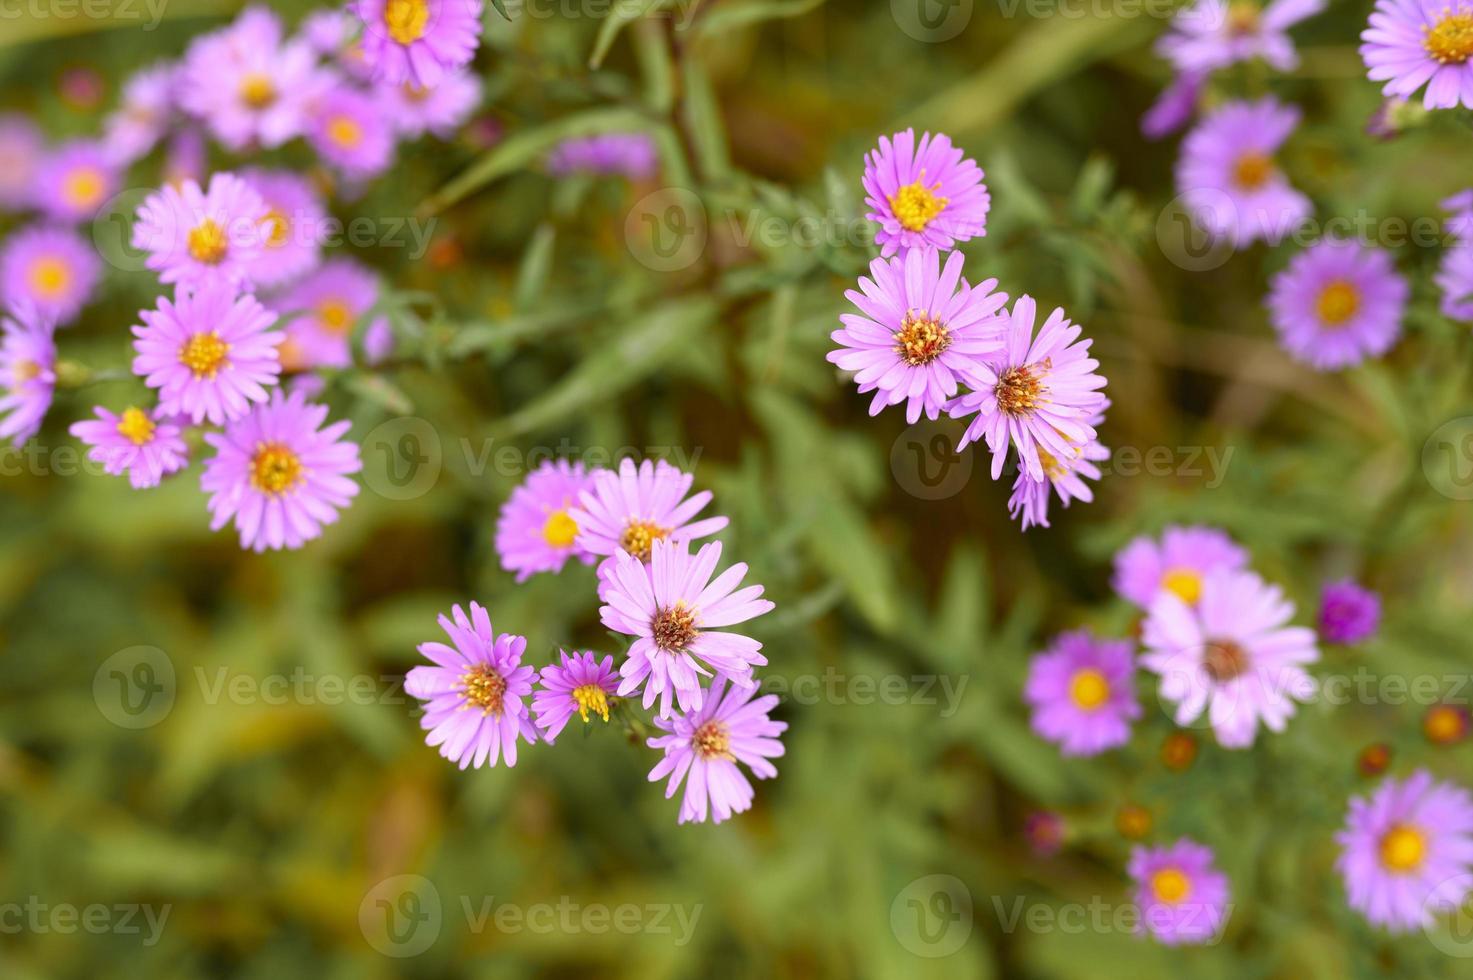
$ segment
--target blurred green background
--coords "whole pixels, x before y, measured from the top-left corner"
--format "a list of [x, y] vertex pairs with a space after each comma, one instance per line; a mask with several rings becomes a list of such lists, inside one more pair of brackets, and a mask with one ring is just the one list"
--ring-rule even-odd
[[[403, 147], [395, 170], [334, 212], [427, 223], [433, 246], [345, 249], [383, 272], [402, 349], [385, 371], [330, 378], [327, 399], [365, 445], [364, 490], [340, 523], [300, 553], [242, 554], [231, 531], [210, 534], [197, 466], [151, 493], [79, 468], [69, 423], [140, 393], [126, 380], [62, 392], [29, 456], [7, 449], [0, 489], [0, 901], [0, 975], [202, 977], [1451, 977], [1461, 963], [1423, 935], [1388, 940], [1346, 908], [1333, 843], [1364, 745], [1388, 742], [1397, 775], [1420, 765], [1472, 785], [1467, 746], [1432, 747], [1420, 733], [1427, 700], [1386, 694], [1385, 680], [1432, 678], [1433, 699], [1468, 696], [1473, 411], [1468, 330], [1436, 315], [1435, 246], [1396, 250], [1416, 289], [1406, 337], [1388, 358], [1335, 376], [1310, 373], [1279, 352], [1260, 305], [1268, 277], [1292, 251], [1259, 247], [1199, 272], [1177, 266], [1166, 207], [1177, 142], [1145, 143], [1137, 123], [1168, 75], [1149, 47], [1164, 23], [1132, 3], [714, 1], [629, 18], [574, 0], [487, 16], [485, 119], [450, 144]], [[789, 728], [778, 780], [758, 784], [755, 809], [725, 824], [676, 827], [677, 804], [644, 779], [657, 755], [611, 727], [524, 751], [516, 769], [460, 772], [427, 747], [398, 681], [450, 603], [480, 600], [541, 666], [559, 648], [617, 649], [599, 624], [591, 568], [514, 585], [490, 547], [497, 507], [548, 452], [599, 462], [630, 449], [688, 464], [732, 524], [720, 537], [778, 607], [756, 624]], [[1067, 309], [1095, 341], [1114, 405], [1100, 435], [1118, 454], [1094, 504], [1055, 511], [1054, 527], [1019, 534], [983, 459], [949, 452], [955, 424], [907, 426], [898, 408], [877, 417], [823, 358], [852, 280], [866, 266], [860, 160], [879, 135], [910, 126], [947, 132], [984, 167], [994, 200], [987, 238], [968, 244], [968, 275]], [[1373, 677], [1373, 696], [1303, 707], [1286, 733], [1238, 753], [1203, 744], [1184, 772], [1159, 759], [1172, 725], [1143, 678], [1144, 718], [1127, 750], [1071, 762], [1031, 734], [1019, 695], [1029, 656], [1066, 627], [1128, 635], [1135, 615], [1108, 590], [1110, 555], [1129, 538], [1175, 520], [1226, 527], [1311, 620], [1322, 581], [1352, 574], [1383, 593], [1387, 619], [1379, 638], [1355, 650], [1327, 649], [1318, 674]], [[1371, 4], [1347, 1], [1295, 30], [1304, 64], [1287, 78], [1248, 68], [1224, 76], [1222, 92], [1276, 92], [1307, 115], [1284, 164], [1320, 214], [1424, 221], [1467, 182], [1471, 138], [1462, 112], [1383, 144], [1362, 133], [1379, 100], [1354, 48]], [[234, 4], [171, 0], [156, 28], [62, 16], [55, 1], [0, 21], [0, 107], [31, 113], [54, 139], [96, 132], [124, 77], [233, 17]], [[1149, 813], [1148, 842], [1191, 835], [1216, 849], [1236, 903], [1221, 944], [1169, 952], [1107, 923], [1129, 896], [1119, 811], [1131, 804]], [[636, 127], [657, 137], [661, 181], [550, 179], [537, 162], [562, 135]], [[110, 270], [100, 298], [60, 340], [64, 357], [102, 370], [127, 366], [129, 325], [158, 292], [150, 275]], [[107, 908], [98, 930], [12, 926], [35, 905]], [[1024, 821], [1040, 808], [1064, 815], [1066, 843], [1057, 855], [1035, 854]], [[107, 84], [99, 105], [62, 98], [62, 77], [94, 69]], [[1091, 904], [1106, 906], [1105, 928], [1028, 925]], [[131, 187], [158, 183], [154, 157], [130, 174]], [[268, 159], [312, 168], [300, 142]], [[307, 5], [272, 4], [293, 24]]]

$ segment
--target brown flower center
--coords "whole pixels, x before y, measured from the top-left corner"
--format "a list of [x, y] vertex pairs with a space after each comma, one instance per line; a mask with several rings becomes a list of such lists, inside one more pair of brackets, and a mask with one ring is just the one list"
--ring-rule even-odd
[[[995, 395], [999, 409], [1009, 415], [1018, 416], [1030, 414], [1034, 411], [1039, 401], [1043, 390], [1041, 377], [1034, 373], [1034, 366], [1027, 365], [1008, 369], [999, 379], [995, 387]], [[1048, 367], [1048, 361], [1039, 366], [1045, 371]]]
[[239, 97], [249, 108], [259, 110], [264, 109], [272, 105], [277, 100], [277, 91], [270, 77], [261, 73], [250, 73], [243, 78], [239, 87]]
[[501, 715], [507, 685], [505, 679], [485, 664], [475, 664], [461, 678], [461, 683], [467, 708], [473, 705], [482, 709], [483, 713], [489, 715]]
[[1249, 666], [1249, 657], [1240, 645], [1230, 640], [1212, 640], [1207, 643], [1204, 658], [1204, 669], [1214, 683], [1225, 683], [1243, 674]]
[[1325, 326], [1336, 327], [1343, 325], [1355, 315], [1361, 305], [1358, 291], [1352, 283], [1344, 280], [1335, 280], [1325, 287], [1318, 298], [1316, 308], [1318, 317]]
[[1239, 157], [1234, 168], [1234, 180], [1240, 189], [1247, 191], [1255, 190], [1267, 183], [1275, 170], [1272, 157], [1257, 151], [1249, 151]]
[[693, 746], [702, 759], [720, 758], [729, 759], [733, 758], [730, 752], [730, 737], [728, 729], [721, 723], [713, 720], [705, 723], [696, 730], [692, 737]]
[[694, 612], [686, 606], [684, 602], [677, 601], [674, 606], [658, 610], [651, 624], [652, 636], [658, 648], [669, 653], [682, 653], [700, 633], [695, 624]]
[[257, 449], [252, 461], [251, 482], [258, 490], [271, 495], [279, 495], [286, 492], [300, 481], [302, 474], [302, 463], [296, 453], [280, 443], [262, 443]]
[[906, 315], [899, 330], [894, 333], [895, 344], [894, 351], [910, 366], [923, 366], [932, 362], [948, 349], [952, 342], [951, 335], [944, 325], [932, 318], [924, 311], [910, 311]]

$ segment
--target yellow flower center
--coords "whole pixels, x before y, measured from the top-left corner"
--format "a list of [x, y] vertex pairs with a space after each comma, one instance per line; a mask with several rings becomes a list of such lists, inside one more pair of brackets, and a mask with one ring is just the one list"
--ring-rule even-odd
[[1425, 28], [1424, 46], [1429, 55], [1442, 64], [1463, 64], [1473, 57], [1473, 14], [1446, 10], [1436, 25]]
[[669, 535], [670, 529], [664, 528], [650, 522], [639, 520], [632, 520], [626, 526], [622, 535], [620, 544], [622, 549], [646, 564], [650, 560], [652, 545], [655, 540], [663, 540]]
[[221, 340], [214, 332], [193, 334], [181, 350], [179, 358], [181, 363], [189, 367], [196, 377], [214, 378], [228, 354], [231, 345]]
[[571, 692], [576, 703], [581, 719], [585, 722], [589, 722], [589, 711], [597, 713], [606, 723], [609, 719], [609, 702], [606, 691], [599, 684], [587, 684], [576, 688]]
[[1088, 711], [1096, 709], [1107, 701], [1110, 695], [1110, 686], [1102, 672], [1093, 668], [1085, 668], [1076, 672], [1070, 681], [1069, 695], [1074, 704], [1081, 709]]
[[99, 204], [105, 188], [105, 180], [100, 171], [92, 167], [82, 167], [68, 173], [63, 180], [61, 190], [63, 198], [69, 206], [77, 210], [87, 210]]
[[1257, 32], [1259, 21], [1259, 9], [1257, 3], [1246, 0], [1237, 0], [1230, 5], [1227, 17], [1227, 28], [1229, 33], [1236, 35], [1249, 35]]
[[1325, 326], [1334, 327], [1343, 325], [1356, 314], [1360, 305], [1360, 299], [1358, 291], [1352, 283], [1344, 280], [1335, 280], [1325, 287], [1318, 298], [1316, 308], [1318, 317]]
[[1034, 374], [1031, 366], [1022, 366], [1009, 369], [1001, 376], [995, 387], [995, 395], [999, 409], [1009, 415], [1018, 416], [1031, 413], [1035, 408], [1042, 393], [1042, 379]]
[[706, 723], [699, 727], [692, 736], [693, 747], [703, 759], [718, 758], [731, 759], [729, 732], [725, 725], [713, 720]]
[[952, 342], [950, 334], [946, 327], [923, 311], [919, 312], [909, 311], [906, 315], [899, 330], [894, 333], [895, 351], [905, 363], [914, 366], [923, 366], [932, 362], [948, 349]]
[[210, 265], [219, 264], [228, 253], [228, 245], [224, 231], [214, 220], [207, 218], [188, 233], [187, 244], [189, 253], [196, 261]]
[[1465, 736], [1467, 728], [1467, 717], [1459, 708], [1448, 705], [1437, 705], [1428, 710], [1424, 720], [1424, 732], [1427, 738], [1435, 744], [1450, 744], [1460, 741]]
[[295, 338], [288, 336], [277, 346], [278, 358], [284, 371], [293, 372], [302, 370], [308, 366], [307, 355], [301, 344]]
[[277, 92], [271, 79], [266, 75], [259, 73], [250, 73], [243, 78], [239, 87], [239, 97], [249, 108], [260, 110], [268, 107], [276, 101]]
[[362, 128], [357, 120], [345, 115], [338, 115], [330, 121], [327, 131], [329, 137], [333, 142], [346, 149], [356, 148], [362, 140], [363, 136]]
[[37, 260], [30, 266], [28, 277], [32, 290], [41, 297], [53, 300], [59, 298], [70, 285], [72, 277], [70, 267], [60, 259], [53, 257], [44, 257]]
[[1234, 179], [1239, 188], [1246, 191], [1256, 190], [1268, 182], [1275, 170], [1272, 157], [1256, 151], [1249, 151], [1239, 156], [1234, 169]]
[[571, 518], [566, 510], [558, 510], [550, 513], [543, 527], [542, 534], [545, 542], [551, 547], [560, 549], [570, 547], [573, 543], [578, 532], [578, 527], [575, 521]]
[[1191, 894], [1191, 881], [1179, 868], [1169, 867], [1156, 871], [1151, 878], [1151, 888], [1158, 901], [1174, 905], [1184, 900]]
[[402, 45], [408, 45], [420, 39], [424, 34], [428, 23], [429, 13], [427, 0], [388, 0], [384, 12], [385, 24], [393, 40]]
[[340, 299], [329, 299], [320, 303], [318, 309], [319, 320], [327, 331], [341, 335], [347, 335], [351, 330], [354, 320], [354, 316], [350, 307]]
[[116, 427], [116, 431], [137, 446], [147, 445], [153, 438], [156, 426], [146, 413], [137, 407], [129, 407], [121, 415]]
[[948, 203], [948, 199], [939, 196], [932, 191], [940, 189], [940, 183], [935, 184], [933, 189], [926, 188], [921, 181], [900, 187], [896, 194], [888, 198], [892, 212], [904, 228], [913, 232], [923, 231], [932, 220], [939, 215]]
[[1037, 450], [1041, 466], [1046, 476], [1052, 481], [1056, 482], [1069, 473], [1068, 465], [1060, 461], [1040, 445]]
[[265, 243], [267, 248], [280, 248], [288, 242], [289, 224], [284, 213], [276, 209], [271, 209], [260, 224], [266, 236]]
[[463, 707], [477, 706], [487, 715], [500, 715], [507, 686], [506, 681], [491, 668], [483, 664], [478, 664], [471, 667], [460, 679], [466, 703]]
[[1421, 830], [1408, 824], [1395, 824], [1381, 837], [1379, 849], [1381, 861], [1385, 869], [1394, 873], [1409, 873], [1417, 870], [1425, 858], [1427, 849], [1427, 838]]
[[1195, 605], [1200, 598], [1202, 587], [1202, 576], [1197, 570], [1182, 567], [1168, 570], [1162, 578], [1161, 587], [1177, 596], [1189, 605]]
[[258, 446], [252, 461], [251, 482], [259, 490], [270, 495], [280, 495], [289, 490], [300, 481], [302, 474], [301, 460], [294, 451], [279, 443], [263, 443]]
[[658, 610], [651, 624], [653, 639], [658, 647], [668, 653], [682, 653], [698, 635], [700, 631], [696, 628], [694, 614], [682, 601], [677, 601], [674, 606]]

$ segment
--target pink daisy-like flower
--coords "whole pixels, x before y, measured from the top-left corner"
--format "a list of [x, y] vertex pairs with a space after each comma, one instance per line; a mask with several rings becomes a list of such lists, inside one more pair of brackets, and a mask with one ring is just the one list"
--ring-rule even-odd
[[784, 748], [779, 738], [788, 725], [770, 719], [769, 714], [779, 701], [776, 695], [765, 695], [752, 700], [758, 688], [728, 687], [722, 678], [717, 678], [700, 709], [653, 721], [665, 734], [648, 739], [647, 744], [666, 753], [649, 775], [650, 782], [667, 777], [666, 797], [671, 799], [684, 781], [686, 787], [677, 823], [711, 821], [718, 823], [750, 809], [755, 791], [736, 763], [744, 765], [759, 779], [775, 778], [777, 770], [770, 760], [784, 755]]
[[469, 117], [480, 103], [482, 92], [480, 80], [469, 71], [457, 71], [447, 74], [434, 88], [422, 88], [411, 82], [380, 84], [378, 91], [386, 106], [386, 114], [401, 136], [412, 139], [430, 133], [440, 139], [448, 139]]
[[0, 113], [0, 209], [18, 211], [35, 203], [35, 184], [41, 161], [45, 153], [45, 144], [41, 132], [27, 116], [17, 113]]
[[643, 706], [648, 709], [659, 697], [661, 717], [670, 717], [674, 698], [683, 712], [698, 709], [703, 700], [700, 676], [712, 676], [703, 664], [742, 686], [753, 687], [752, 668], [768, 663], [757, 640], [722, 629], [756, 618], [774, 609], [773, 603], [760, 598], [764, 589], [759, 585], [736, 589], [748, 570], [744, 563], [736, 563], [712, 580], [722, 550], [719, 541], [705, 545], [692, 557], [686, 542], [655, 540], [648, 566], [626, 552], [617, 555], [600, 610], [601, 621], [612, 630], [636, 637], [620, 670], [622, 679], [617, 694], [623, 698], [643, 688]]
[[1313, 212], [1308, 198], [1293, 188], [1275, 163], [1275, 155], [1298, 125], [1299, 111], [1268, 97], [1256, 102], [1230, 101], [1211, 112], [1186, 137], [1176, 169], [1176, 182], [1184, 207], [1210, 235], [1242, 248], [1261, 238], [1273, 243], [1279, 241]]
[[328, 228], [326, 209], [309, 179], [288, 170], [249, 169], [241, 172], [241, 177], [260, 196], [266, 207], [266, 214], [262, 224], [261, 248], [249, 269], [251, 280], [262, 287], [275, 287], [289, 282], [317, 267]]
[[1090, 756], [1127, 743], [1130, 737], [1130, 723], [1142, 715], [1134, 690], [1134, 668], [1130, 641], [1096, 640], [1087, 630], [1060, 634], [1049, 648], [1033, 658], [1023, 696], [1032, 708], [1032, 727], [1038, 735], [1058, 745], [1065, 756]]
[[1468, 0], [1378, 0], [1362, 39], [1360, 50], [1370, 80], [1386, 82], [1382, 92], [1387, 96], [1410, 97], [1425, 85], [1423, 104], [1428, 109], [1473, 107], [1473, 28], [1473, 3]]
[[479, 45], [482, 26], [482, 0], [357, 0], [352, 9], [364, 23], [363, 45], [364, 57], [373, 70], [374, 77], [393, 84], [410, 81], [423, 88], [435, 88], [446, 74], [469, 64]]
[[315, 103], [307, 134], [308, 141], [323, 160], [339, 169], [351, 179], [373, 177], [389, 167], [394, 154], [394, 128], [380, 100], [343, 85]]
[[[663, 461], [644, 460], [637, 468], [632, 459], [622, 459], [618, 471], [598, 470], [590, 474], [591, 485], [578, 495], [581, 506], [570, 508], [569, 515], [578, 527], [576, 547], [594, 556], [614, 556], [623, 551], [644, 562], [649, 562], [654, 541], [689, 542], [714, 534], [728, 525], [725, 516], [693, 520], [712, 498], [711, 491], [702, 491], [687, 498], [694, 477]], [[611, 571], [614, 563], [607, 560], [599, 573]]]
[[93, 411], [97, 418], [74, 423], [68, 431], [90, 447], [87, 457], [104, 467], [105, 472], [112, 475], [128, 474], [133, 487], [139, 489], [157, 486], [164, 476], [184, 468], [188, 461], [188, 450], [179, 425], [172, 421], [172, 416], [131, 406], [117, 415], [98, 405]]
[[117, 192], [119, 179], [115, 165], [101, 144], [87, 141], [75, 141], [61, 145], [46, 155], [37, 168], [35, 180], [35, 203], [40, 210], [57, 221], [72, 222], [86, 221], [95, 217], [101, 206]]
[[1228, 903], [1230, 892], [1227, 877], [1214, 868], [1215, 857], [1211, 849], [1188, 838], [1183, 838], [1170, 845], [1158, 848], [1134, 847], [1127, 868], [1137, 887], [1136, 901], [1141, 917], [1141, 927], [1164, 945], [1205, 944], [1218, 937], [1230, 913]]
[[1143, 535], [1135, 539], [1115, 555], [1112, 585], [1118, 594], [1142, 609], [1149, 609], [1162, 591], [1169, 591], [1189, 605], [1195, 605], [1200, 597], [1204, 578], [1217, 570], [1239, 570], [1247, 567], [1249, 555], [1227, 533], [1215, 528], [1200, 526], [1168, 526], [1158, 539]]
[[54, 340], [54, 324], [31, 308], [22, 305], [14, 308], [14, 316], [0, 319], [3, 340], [0, 344], [0, 386], [4, 392], [0, 399], [0, 439], [9, 438], [16, 447], [22, 445], [38, 431], [52, 401], [56, 378], [54, 371], [56, 352]]
[[879, 140], [879, 147], [867, 154], [863, 180], [867, 205], [873, 210], [865, 216], [881, 226], [875, 238], [886, 258], [898, 251], [917, 248], [951, 249], [956, 244], [985, 235], [990, 200], [981, 169], [953, 145], [948, 135], [925, 133], [917, 145], [913, 128]]
[[167, 131], [174, 110], [178, 67], [172, 62], [161, 62], [133, 74], [124, 84], [121, 105], [104, 123], [104, 144], [112, 159], [120, 166], [126, 166], [148, 154]]
[[386, 317], [380, 316], [365, 324], [362, 319], [378, 300], [379, 280], [372, 271], [352, 259], [331, 259], [273, 300], [274, 307], [281, 312], [306, 311], [287, 323], [282, 355], [283, 363], [291, 370], [321, 367], [344, 368], [353, 364], [352, 343], [357, 336], [371, 362], [385, 356], [392, 341], [392, 334]]
[[1473, 884], [1473, 796], [1460, 786], [1436, 780], [1426, 771], [1420, 769], [1404, 780], [1387, 779], [1371, 796], [1350, 799], [1345, 828], [1335, 837], [1342, 849], [1338, 863], [1351, 905], [1372, 923], [1397, 933], [1430, 928], [1436, 913], [1454, 909], [1466, 899]]
[[200, 484], [210, 496], [211, 530], [218, 530], [233, 518], [240, 535], [241, 546], [258, 552], [268, 549], [297, 548], [321, 535], [324, 526], [334, 523], [359, 490], [349, 475], [362, 469], [358, 445], [342, 439], [351, 423], [343, 419], [324, 428], [328, 407], [307, 402], [301, 391], [286, 395], [275, 388], [268, 403], [256, 406], [246, 415], [227, 424], [223, 433], [206, 433], [204, 438], [218, 453], [206, 461]]
[[1288, 625], [1296, 609], [1277, 586], [1269, 585], [1251, 571], [1216, 571], [1205, 577], [1195, 607], [1170, 590], [1158, 593], [1141, 628], [1146, 651], [1141, 664], [1159, 675], [1161, 699], [1176, 705], [1175, 720], [1178, 725], [1189, 726], [1205, 713], [1224, 748], [1246, 748], [1254, 742], [1260, 720], [1270, 731], [1281, 732], [1296, 709], [1296, 701], [1305, 701], [1314, 694], [1315, 684], [1303, 667], [1320, 659], [1313, 630]]
[[1088, 356], [1091, 340], [1079, 340], [1082, 330], [1056, 308], [1035, 336], [1036, 303], [1027, 295], [1017, 298], [1010, 313], [1002, 314], [1002, 349], [979, 358], [974, 368], [974, 390], [955, 399], [946, 406], [954, 419], [976, 414], [963, 434], [958, 450], [983, 437], [992, 455], [992, 478], [1001, 475], [1010, 445], [1016, 448], [1024, 470], [1034, 481], [1046, 477], [1041, 450], [1055, 460], [1075, 458], [1081, 447], [1095, 440], [1096, 431], [1089, 420], [1103, 410], [1105, 378], [1095, 372], [1099, 362]]
[[61, 326], [73, 320], [91, 296], [101, 272], [101, 261], [89, 243], [74, 231], [61, 227], [34, 227], [15, 233], [0, 252], [0, 297], [8, 308], [27, 303], [44, 317]]
[[547, 171], [556, 176], [569, 176], [575, 174], [622, 176], [635, 180], [651, 178], [658, 173], [658, 151], [652, 138], [647, 133], [607, 133], [564, 140], [547, 157]]
[[177, 290], [174, 302], [160, 296], [156, 310], [139, 312], [145, 325], [133, 327], [136, 355], [131, 369], [150, 387], [158, 389], [161, 412], [186, 415], [196, 424], [206, 419], [217, 425], [244, 415], [252, 404], [267, 401], [266, 387], [276, 384], [280, 370], [276, 347], [284, 335], [269, 330], [277, 318], [251, 295], [238, 295], [230, 285], [224, 282]]
[[1396, 272], [1391, 256], [1385, 251], [1346, 241], [1327, 239], [1296, 255], [1287, 268], [1274, 277], [1267, 304], [1282, 346], [1295, 358], [1320, 370], [1339, 369], [1387, 352], [1401, 334], [1403, 314], [1411, 291], [1407, 281]]
[[162, 282], [189, 285], [224, 283], [234, 286], [249, 285], [253, 280], [254, 266], [270, 233], [263, 226], [269, 213], [265, 201], [244, 179], [232, 173], [214, 173], [206, 191], [189, 179], [178, 188], [168, 185], [148, 196], [139, 208], [132, 235], [132, 246], [148, 253], [144, 265], [158, 273]]
[[439, 747], [440, 754], [463, 769], [504, 761], [507, 767], [516, 766], [518, 738], [534, 745], [539, 738], [523, 698], [531, 694], [535, 670], [520, 663], [527, 643], [524, 637], [508, 634], [495, 635], [487, 610], [472, 601], [468, 618], [458, 604], [452, 608], [453, 619], [441, 615], [438, 621], [454, 646], [432, 641], [420, 644], [417, 650], [434, 665], [413, 667], [406, 676], [405, 691], [426, 703], [420, 726], [427, 731], [426, 744]]
[[516, 573], [517, 582], [522, 582], [539, 572], [559, 572], [570, 557], [591, 565], [595, 557], [577, 545], [579, 526], [570, 513], [576, 507], [581, 493], [591, 485], [591, 480], [582, 463], [570, 463], [565, 460], [548, 460], [530, 473], [512, 493], [501, 509], [497, 524], [495, 544], [504, 569]]
[[[1066, 509], [1075, 498], [1087, 503], [1093, 501], [1093, 491], [1084, 479], [1097, 480], [1103, 475], [1096, 464], [1110, 458], [1110, 450], [1095, 439], [1078, 447], [1073, 457], [1057, 458], [1041, 448], [1039, 452], [1046, 479], [1034, 480], [1024, 469], [1018, 473], [1009, 502], [1010, 517], [1019, 520], [1023, 532], [1036, 525], [1049, 527], [1048, 513], [1051, 496], [1056, 494]], [[1089, 426], [1097, 428], [1104, 422], [1103, 408], [1108, 407], [1107, 400], [1102, 409], [1088, 420]]]
[[1381, 612], [1381, 602], [1376, 592], [1365, 588], [1349, 579], [1327, 584], [1323, 590], [1318, 618], [1319, 632], [1325, 642], [1339, 644], [1354, 644], [1366, 639], [1375, 633], [1379, 625]]
[[949, 399], [956, 397], [960, 383], [976, 384], [979, 358], [1002, 349], [1001, 322], [996, 313], [1008, 300], [1006, 293], [994, 292], [995, 278], [970, 287], [961, 278], [964, 258], [960, 252], [950, 253], [943, 269], [936, 249], [911, 248], [903, 257], [874, 259], [868, 277], [860, 277], [857, 290], [846, 291], [846, 297], [861, 313], [840, 315], [843, 327], [830, 335], [840, 348], [829, 352], [826, 359], [853, 373], [860, 393], [875, 391], [869, 413], [876, 416], [884, 407], [905, 401], [907, 422], [916, 423], [922, 412], [936, 420]]
[[271, 149], [304, 132], [309, 106], [333, 84], [332, 76], [318, 68], [316, 54], [305, 41], [283, 42], [282, 27], [275, 15], [263, 8], [253, 8], [226, 29], [197, 38], [189, 47], [179, 74], [179, 102], [184, 109], [204, 122], [212, 134], [227, 148], [238, 151], [257, 145]]
[[1298, 64], [1297, 52], [1287, 34], [1289, 28], [1322, 11], [1327, 0], [1274, 0], [1261, 8], [1255, 0], [1197, 0], [1175, 14], [1169, 32], [1157, 42], [1157, 52], [1183, 71], [1214, 70], [1238, 62], [1260, 58], [1279, 71], [1292, 71]]
[[598, 715], [606, 723], [609, 719], [610, 701], [614, 699], [617, 683], [612, 656], [605, 656], [600, 662], [592, 652], [577, 653], [572, 657], [560, 650], [561, 665], [551, 664], [543, 668], [540, 674], [540, 684], [533, 696], [532, 709], [535, 715], [535, 723], [544, 741], [551, 745], [576, 712], [584, 723], [590, 722], [590, 713]]

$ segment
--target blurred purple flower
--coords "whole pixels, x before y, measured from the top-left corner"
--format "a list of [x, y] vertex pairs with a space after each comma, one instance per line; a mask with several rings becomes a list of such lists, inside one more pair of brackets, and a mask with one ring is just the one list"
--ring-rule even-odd
[[1381, 609], [1380, 597], [1373, 591], [1364, 588], [1349, 579], [1327, 584], [1323, 590], [1318, 618], [1320, 636], [1326, 643], [1353, 644], [1368, 638], [1375, 633], [1379, 625]]
[[1282, 346], [1298, 360], [1320, 370], [1338, 370], [1384, 354], [1399, 338], [1410, 288], [1406, 280], [1396, 272], [1389, 252], [1341, 240], [1325, 239], [1295, 256], [1286, 269], [1275, 276], [1266, 302]]
[[1139, 718], [1142, 711], [1135, 694], [1132, 645], [1128, 640], [1098, 640], [1087, 631], [1076, 631], [1059, 635], [1047, 650], [1033, 657], [1023, 695], [1032, 710], [1032, 728], [1042, 737], [1059, 745], [1064, 756], [1093, 756], [1129, 742], [1131, 722]]

